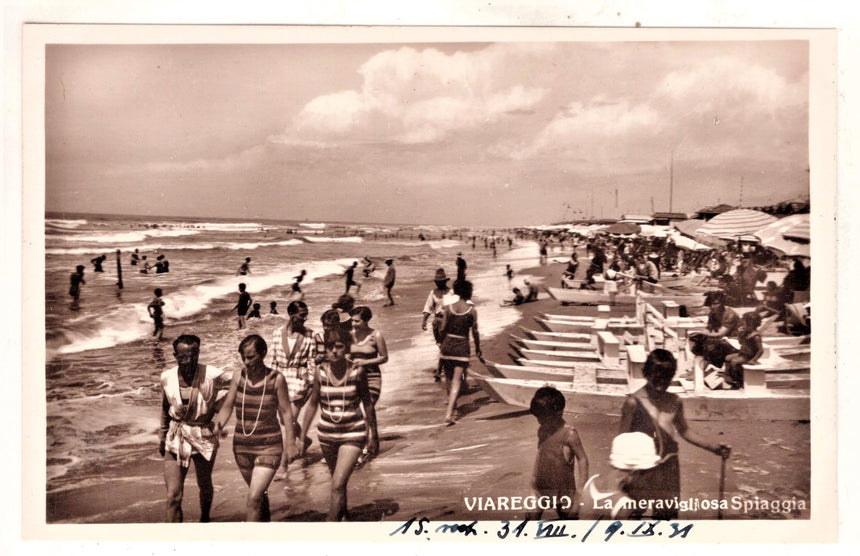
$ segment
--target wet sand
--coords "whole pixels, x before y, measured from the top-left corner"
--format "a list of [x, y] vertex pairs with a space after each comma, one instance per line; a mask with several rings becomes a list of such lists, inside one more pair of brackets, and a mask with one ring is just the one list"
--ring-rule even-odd
[[[460, 421], [453, 427], [443, 427], [446, 397], [444, 384], [431, 379], [437, 351], [428, 330], [425, 344], [415, 346], [411, 335], [420, 327], [422, 306], [430, 287], [415, 285], [394, 288], [396, 306], [377, 310], [371, 325], [380, 328], [386, 337], [393, 362], [383, 369], [383, 393], [377, 409], [381, 440], [381, 455], [351, 475], [348, 491], [349, 519], [355, 521], [405, 521], [411, 518], [488, 520], [524, 518], [524, 511], [507, 510], [469, 511], [466, 498], [528, 496], [537, 442], [537, 420], [524, 410], [495, 402], [471, 381], [460, 401]], [[734, 449], [726, 473], [726, 500], [749, 501], [746, 509], [724, 511], [724, 518], [793, 518], [809, 516], [810, 468], [810, 428], [808, 423], [723, 421], [710, 423], [694, 422], [692, 427], [706, 437], [729, 444]], [[136, 463], [99, 462], [92, 464], [103, 480], [51, 493], [46, 497], [48, 522], [71, 523], [148, 523], [164, 521], [164, 488], [161, 463], [154, 440], [152, 451], [142, 452]], [[323, 521], [328, 508], [329, 475], [312, 430], [314, 442], [304, 463], [294, 462], [285, 477], [277, 479], [269, 489], [273, 521]], [[212, 521], [242, 521], [247, 490], [233, 461], [231, 441], [223, 441], [214, 468], [215, 499], [212, 511]], [[710, 453], [683, 442], [679, 452], [682, 474], [682, 498], [717, 499], [721, 461]], [[566, 420], [578, 430], [589, 458], [591, 474], [606, 472], [610, 443], [617, 430], [617, 417], [566, 414]], [[532, 316], [542, 311], [594, 314], [595, 308], [562, 307], [543, 292], [539, 301], [506, 310], [519, 312], [519, 324], [533, 329]], [[508, 334], [515, 326], [481, 342], [486, 360], [509, 362]], [[186, 480], [183, 508], [186, 522], [200, 519], [193, 469]], [[547, 266], [517, 272], [537, 277], [545, 285], [557, 285], [565, 265], [552, 262]], [[804, 501], [807, 510], [772, 511], [761, 502], [784, 501], [784, 510], [794, 501]], [[680, 519], [714, 519], [717, 510], [681, 511]], [[409, 347], [414, 361], [394, 363], [398, 351]]]

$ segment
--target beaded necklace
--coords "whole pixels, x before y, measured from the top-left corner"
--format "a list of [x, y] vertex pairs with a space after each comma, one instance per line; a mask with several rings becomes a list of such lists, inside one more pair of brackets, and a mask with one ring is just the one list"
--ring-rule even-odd
[[245, 376], [243, 384], [242, 409], [242, 432], [245, 437], [249, 437], [253, 435], [258, 425], [261, 412], [264, 403], [267, 384], [268, 380], [268, 376], [265, 376], [264, 381], [263, 390], [260, 403], [253, 428], [250, 433], [246, 432], [245, 423], [245, 403], [247, 383], [249, 382], [249, 376]]
[[[326, 401], [330, 411], [330, 418], [332, 423], [337, 424], [341, 423], [345, 417], [344, 413], [346, 397], [346, 389], [341, 389], [341, 410], [336, 420], [334, 416], [334, 412], [331, 411], [332, 407], [330, 395], [326, 391]], [[335, 377], [331, 362], [328, 367], [327, 375], [330, 386], [339, 387], [343, 386], [346, 384], [349, 374], [349, 366], [347, 366], [343, 377], [338, 384], [334, 381]]]

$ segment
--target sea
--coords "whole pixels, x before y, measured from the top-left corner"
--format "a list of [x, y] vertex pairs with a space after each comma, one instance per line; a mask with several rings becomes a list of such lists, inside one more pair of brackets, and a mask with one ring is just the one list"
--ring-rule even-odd
[[[432, 288], [434, 271], [441, 266], [453, 279], [457, 254], [461, 251], [469, 264], [468, 277], [474, 284], [482, 337], [491, 337], [518, 319], [516, 310], [500, 307], [500, 300], [510, 296], [511, 283], [504, 277], [505, 263], [516, 269], [537, 266], [539, 252], [535, 243], [517, 238], [508, 247], [509, 232], [498, 230], [469, 230], [439, 227], [315, 222], [289, 222], [98, 215], [47, 214], [45, 221], [45, 374], [47, 494], [100, 483], [105, 468], [124, 465], [141, 458], [156, 458], [161, 393], [157, 377], [174, 363], [171, 342], [181, 333], [193, 333], [202, 339], [200, 362], [224, 368], [238, 370], [238, 344], [246, 334], [258, 333], [268, 340], [277, 326], [284, 324], [294, 278], [303, 270], [307, 273], [301, 284], [310, 312], [308, 327], [320, 330], [319, 317], [344, 291], [344, 270], [355, 261], [360, 261], [355, 277], [362, 286], [356, 304], [370, 306], [375, 316], [370, 323], [389, 338], [390, 362], [385, 366], [381, 426], [386, 404], [390, 412], [409, 405], [409, 391], [418, 369], [423, 372], [435, 366], [437, 351], [431, 335], [420, 326], [423, 303]], [[261, 304], [262, 319], [249, 319], [247, 328], [239, 331], [235, 311], [239, 282], [245, 283], [254, 301]], [[162, 288], [166, 328], [163, 341], [156, 343], [147, 309], [155, 288]], [[381, 284], [387, 258], [394, 258], [397, 277], [393, 296], [411, 306], [382, 307], [386, 300]], [[169, 261], [169, 273], [141, 272], [142, 265], [131, 265], [132, 252], [154, 264], [160, 254]], [[79, 301], [74, 304], [69, 294], [70, 275], [77, 265], [84, 265], [85, 273]], [[376, 262], [376, 272], [368, 278], [362, 277], [363, 256]], [[498, 241], [496, 255], [483, 245], [483, 237], [494, 234]], [[250, 274], [241, 276], [236, 273], [246, 257], [250, 257]], [[93, 258], [105, 255], [101, 273], [94, 272]], [[270, 315], [270, 302], [276, 301], [279, 315]]]

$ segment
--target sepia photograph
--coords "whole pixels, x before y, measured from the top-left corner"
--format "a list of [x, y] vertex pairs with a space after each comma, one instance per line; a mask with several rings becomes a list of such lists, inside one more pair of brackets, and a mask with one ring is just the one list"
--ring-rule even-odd
[[346, 523], [371, 525], [378, 539], [422, 536], [574, 538], [650, 534], [701, 540], [752, 524], [778, 539], [789, 521], [799, 536], [835, 514], [833, 457], [836, 414], [833, 281], [835, 106], [833, 32], [808, 30], [681, 30], [640, 33], [611, 29], [391, 28], [25, 26], [25, 102], [25, 229], [38, 277], [34, 313], [25, 323], [25, 430], [41, 429], [27, 452], [27, 513], [36, 532], [58, 525], [139, 525], [188, 522]]

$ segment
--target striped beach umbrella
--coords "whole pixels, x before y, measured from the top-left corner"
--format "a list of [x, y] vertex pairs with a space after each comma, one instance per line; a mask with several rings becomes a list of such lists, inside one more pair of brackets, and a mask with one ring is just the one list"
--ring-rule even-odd
[[784, 232], [783, 235], [786, 239], [797, 240], [808, 242], [810, 241], [810, 229], [809, 214], [795, 216], [805, 216], [805, 219], [803, 219], [794, 226]]
[[774, 222], [754, 234], [764, 246], [774, 250], [785, 256], [801, 256], [810, 257], [809, 234], [809, 214], [798, 214], [785, 217]]
[[741, 239], [754, 240], [753, 234], [777, 220], [774, 216], [762, 212], [749, 209], [736, 209], [718, 215], [707, 222], [697, 230], [697, 240], [700, 235], [731, 241]]

